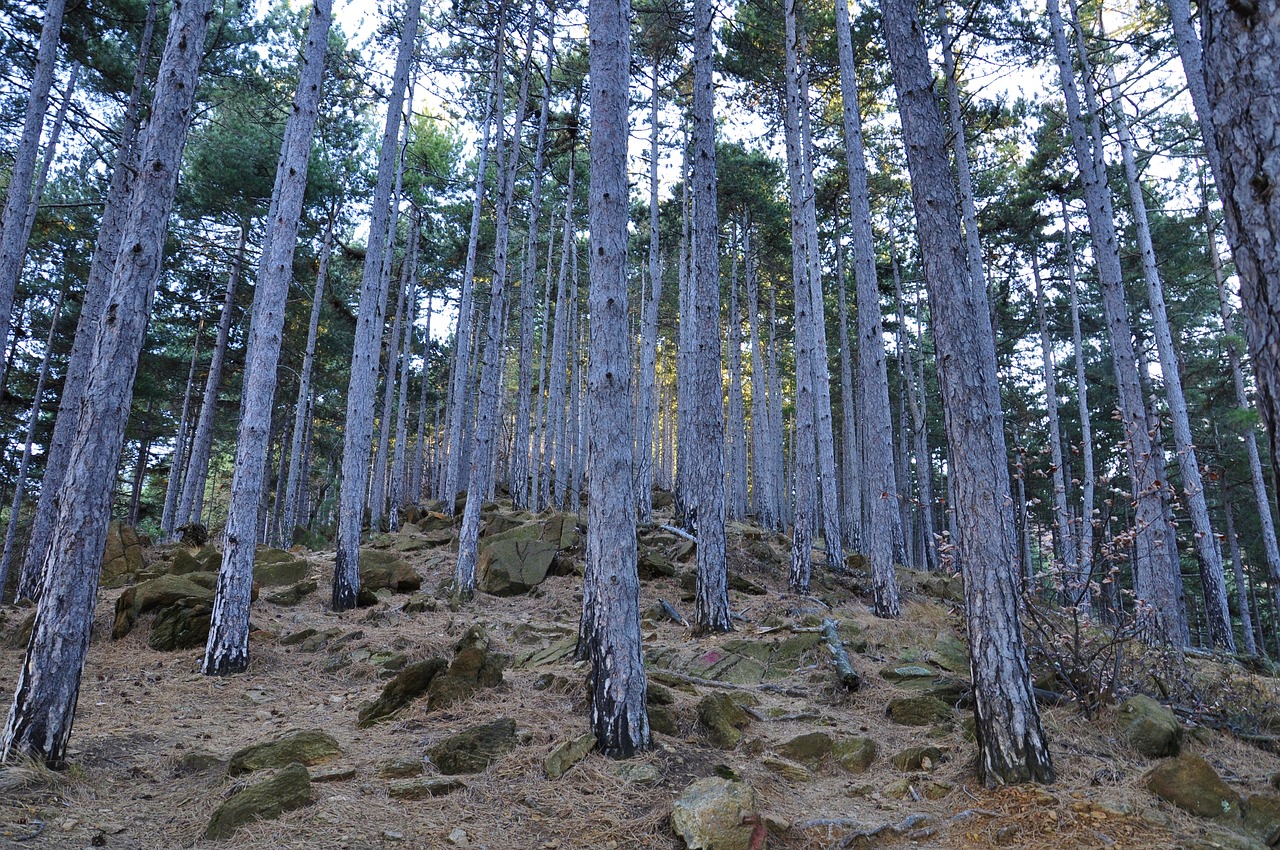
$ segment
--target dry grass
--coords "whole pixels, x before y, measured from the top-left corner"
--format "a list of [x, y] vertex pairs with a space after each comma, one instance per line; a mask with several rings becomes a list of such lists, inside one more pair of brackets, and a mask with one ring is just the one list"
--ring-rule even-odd
[[[667, 621], [645, 622], [646, 646], [696, 648], [747, 636], [768, 616], [790, 621], [814, 610], [858, 624], [869, 650], [851, 657], [866, 683], [855, 695], [836, 691], [824, 652], [811, 652], [781, 691], [759, 691], [758, 719], [736, 751], [712, 750], [695, 727], [695, 705], [706, 689], [674, 690], [680, 736], [655, 735], [656, 749], [640, 758], [661, 777], [650, 787], [624, 781], [610, 760], [593, 754], [554, 782], [546, 777], [542, 760], [556, 744], [588, 730], [581, 689], [585, 668], [567, 661], [532, 670], [507, 669], [504, 685], [430, 714], [421, 701], [373, 729], [357, 729], [356, 712], [384, 685], [377, 668], [363, 661], [336, 668], [328, 651], [307, 653], [272, 638], [308, 627], [361, 633], [340, 650], [399, 651], [412, 660], [446, 654], [468, 625], [483, 621], [493, 637], [492, 650], [514, 656], [574, 632], [579, 603], [576, 578], [551, 577], [535, 595], [505, 599], [485, 597], [459, 611], [403, 614], [400, 596], [372, 609], [337, 615], [322, 609], [320, 593], [292, 610], [255, 602], [251, 669], [247, 675], [213, 680], [198, 673], [199, 650], [159, 654], [146, 646], [146, 624], [120, 642], [108, 639], [115, 592], [103, 593], [80, 699], [69, 772], [58, 775], [29, 764], [0, 771], [0, 847], [65, 848], [96, 846], [134, 850], [212, 846], [199, 840], [210, 814], [223, 798], [257, 777], [230, 779], [219, 769], [182, 775], [183, 757], [200, 750], [225, 759], [238, 749], [293, 728], [322, 728], [337, 737], [344, 752], [334, 764], [356, 769], [351, 780], [313, 784], [314, 804], [236, 833], [235, 850], [451, 847], [446, 836], [461, 827], [474, 847], [498, 850], [596, 850], [609, 847], [672, 850], [680, 845], [667, 823], [671, 802], [692, 779], [728, 768], [755, 786], [761, 811], [780, 823], [843, 819], [843, 825], [790, 830], [769, 839], [774, 848], [829, 848], [855, 832], [928, 814], [933, 831], [910, 838], [879, 835], [875, 843], [934, 848], [1167, 847], [1198, 824], [1156, 801], [1141, 788], [1146, 763], [1120, 746], [1111, 713], [1088, 723], [1067, 707], [1045, 713], [1060, 781], [1048, 788], [982, 789], [973, 777], [973, 749], [959, 725], [936, 732], [887, 723], [886, 700], [910, 692], [884, 681], [876, 672], [887, 663], [919, 660], [938, 631], [960, 632], [954, 611], [931, 601], [911, 598], [900, 621], [878, 620], [833, 582], [816, 592], [823, 603], [781, 595], [782, 579], [751, 563], [751, 579], [771, 586], [768, 597], [735, 597], [735, 608], [752, 618], [736, 635], [696, 642], [682, 628]], [[410, 803], [392, 799], [378, 766], [395, 758], [419, 758], [435, 741], [478, 722], [506, 715], [518, 720], [522, 744], [449, 796]], [[863, 776], [823, 767], [807, 782], [790, 782], [762, 765], [758, 756], [793, 736], [815, 730], [876, 738], [881, 755]], [[1260, 790], [1280, 760], [1223, 735], [1205, 732], [1188, 745], [1205, 753], [1243, 793]], [[904, 747], [937, 745], [945, 756], [933, 772], [905, 775], [917, 790], [930, 780], [954, 786], [943, 799], [901, 799], [887, 792], [901, 775], [887, 758]], [[452, 571], [451, 553], [428, 550], [407, 555], [431, 590]], [[664, 598], [687, 611], [674, 580], [644, 583], [642, 607]], [[12, 690], [22, 653], [0, 649], [0, 690]], [[536, 690], [533, 683], [546, 671], [567, 679], [569, 687]], [[322, 587], [332, 574], [331, 556], [317, 555], [312, 570]]]

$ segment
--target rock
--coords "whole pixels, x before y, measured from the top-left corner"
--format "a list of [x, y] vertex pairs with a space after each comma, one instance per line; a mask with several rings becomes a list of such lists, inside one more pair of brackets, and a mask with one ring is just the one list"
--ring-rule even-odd
[[881, 677], [890, 682], [899, 683], [921, 681], [931, 681], [937, 677], [937, 672], [927, 667], [919, 665], [892, 665], [882, 669], [880, 673]]
[[728, 694], [717, 692], [704, 697], [698, 704], [697, 709], [698, 720], [706, 732], [708, 741], [714, 746], [721, 749], [732, 749], [743, 738], [741, 730], [748, 725], [750, 718], [740, 705]]
[[660, 553], [649, 549], [643, 549], [640, 553], [638, 561], [638, 578], [643, 581], [648, 581], [660, 578], [668, 578], [676, 575], [676, 569], [673, 563]]
[[1243, 835], [1233, 830], [1219, 827], [1208, 829], [1203, 836], [1186, 838], [1178, 843], [1179, 850], [1268, 850], [1267, 845], [1248, 836]]
[[425, 779], [404, 780], [391, 783], [388, 790], [390, 798], [413, 801], [443, 796], [452, 792], [466, 787], [465, 783], [457, 779], [442, 777], [433, 777]]
[[1119, 708], [1121, 719], [1127, 718], [1124, 733], [1127, 743], [1138, 752], [1148, 758], [1175, 756], [1180, 752], [1183, 733], [1183, 728], [1171, 710], [1150, 697], [1139, 695], [1127, 699]]
[[204, 603], [211, 606], [214, 595], [213, 590], [196, 582], [193, 575], [182, 576], [163, 575], [126, 589], [117, 599], [112, 637], [116, 639], [124, 637], [132, 630], [141, 614], [182, 603], [187, 603], [188, 607], [193, 607], [194, 603]]
[[133, 527], [114, 521], [109, 526], [103, 557], [100, 584], [104, 587], [116, 587], [128, 581], [143, 568], [142, 548], [137, 533]]
[[570, 739], [559, 744], [549, 753], [544, 761], [544, 768], [549, 779], [559, 779], [571, 767], [586, 757], [595, 746], [596, 740], [593, 733], [586, 733], [576, 738]]
[[504, 718], [469, 729], [442, 741], [427, 751], [432, 763], [443, 773], [449, 775], [480, 772], [498, 757], [512, 750], [516, 745], [516, 722], [509, 718]]
[[220, 570], [223, 559], [222, 553], [213, 545], [202, 545], [200, 549], [196, 552], [194, 556], [200, 563], [204, 565], [204, 571], [216, 573]]
[[181, 542], [185, 545], [191, 547], [200, 547], [205, 545], [209, 539], [208, 530], [202, 523], [197, 522], [193, 522], [175, 529], [179, 533]]
[[442, 708], [470, 696], [477, 688], [496, 686], [503, 681], [502, 662], [488, 653], [489, 638], [482, 626], [472, 625], [455, 646], [455, 654], [446, 672], [433, 680], [428, 689], [428, 711]]
[[676, 717], [670, 706], [649, 704], [648, 710], [650, 730], [677, 737], [680, 733]]
[[613, 765], [607, 769], [611, 774], [626, 782], [642, 785], [652, 785], [660, 781], [661, 773], [655, 765], [643, 762], [625, 761]]
[[559, 546], [555, 543], [533, 539], [502, 539], [493, 541], [479, 555], [476, 575], [477, 587], [484, 592], [496, 596], [512, 596], [527, 592], [544, 580], [556, 556]]
[[937, 634], [932, 648], [927, 654], [929, 660], [951, 673], [962, 675], [967, 675], [970, 671], [970, 664], [967, 643], [949, 632], [942, 631]]
[[753, 843], [757, 829], [763, 831], [763, 825], [755, 814], [754, 790], [743, 782], [718, 778], [703, 778], [695, 781], [683, 791], [673, 804], [671, 819], [673, 829], [690, 850], [753, 850], [764, 846], [763, 842]]
[[216, 754], [202, 750], [193, 750], [183, 754], [174, 765], [173, 771], [175, 776], [179, 777], [205, 773], [213, 769], [222, 767], [224, 763]]
[[842, 738], [835, 742], [832, 749], [832, 754], [837, 764], [849, 773], [858, 774], [864, 773], [876, 758], [878, 751], [878, 747], [874, 739], [863, 737]]
[[1245, 799], [1243, 807], [1245, 829], [1268, 846], [1273, 846], [1280, 843], [1280, 797], [1273, 795], [1255, 795]]
[[331, 735], [319, 730], [294, 730], [271, 741], [247, 747], [234, 754], [228, 765], [228, 775], [233, 776], [263, 769], [284, 767], [293, 763], [310, 766], [342, 754], [338, 742]]
[[408, 666], [389, 681], [378, 698], [360, 709], [358, 717], [358, 727], [366, 728], [390, 716], [413, 700], [426, 692], [433, 679], [445, 669], [447, 665], [443, 659], [433, 658]]
[[158, 651], [173, 651], [205, 646], [208, 638], [212, 612], [212, 605], [199, 600], [187, 599], [160, 610], [155, 617], [148, 640], [149, 647]]
[[255, 554], [253, 573], [255, 582], [265, 587], [274, 587], [295, 584], [306, 578], [309, 568], [308, 562], [284, 550], [266, 547], [259, 547]]
[[423, 613], [437, 610], [438, 604], [435, 598], [426, 593], [414, 593], [410, 597], [400, 609], [406, 613]]
[[178, 549], [171, 560], [168, 572], [174, 575], [182, 575], [190, 573], [207, 571], [205, 565], [186, 549]]
[[1184, 753], [1179, 756], [1162, 761], [1146, 774], [1145, 785], [1158, 797], [1182, 809], [1200, 817], [1227, 820], [1238, 820], [1241, 815], [1241, 800], [1238, 794], [1223, 782], [1214, 769], [1200, 756]]
[[315, 628], [305, 628], [280, 638], [279, 642], [282, 645], [288, 646], [300, 644], [319, 633]]
[[423, 763], [421, 759], [416, 757], [400, 757], [382, 763], [378, 769], [378, 776], [382, 778], [405, 779], [419, 776], [423, 771]]
[[779, 753], [788, 758], [812, 767], [821, 763], [832, 753], [834, 744], [832, 738], [825, 732], [817, 731], [796, 736], [780, 745], [776, 748]]
[[349, 765], [336, 765], [334, 766], [324, 767], [311, 774], [311, 782], [316, 783], [346, 781], [355, 778], [358, 772], [356, 767]]
[[893, 699], [888, 703], [887, 716], [895, 723], [912, 726], [926, 726], [952, 719], [954, 715], [952, 707], [933, 696], [914, 697]]
[[446, 531], [451, 533], [454, 527], [454, 517], [438, 512], [428, 512], [423, 515], [421, 519], [416, 523], [420, 531], [427, 533], [438, 531]]
[[293, 763], [268, 780], [248, 787], [232, 796], [214, 811], [204, 835], [205, 839], [215, 840], [230, 837], [238, 827], [257, 820], [274, 818], [285, 812], [299, 808], [311, 802], [310, 780], [306, 768], [300, 764]]
[[264, 597], [266, 601], [279, 606], [293, 606], [298, 604], [307, 596], [316, 591], [318, 586], [316, 581], [312, 579], [307, 579], [280, 590], [270, 593]]
[[465, 830], [459, 827], [454, 829], [448, 834], [448, 841], [456, 846], [465, 848], [471, 846], [471, 840]]
[[808, 768], [796, 762], [781, 758], [766, 756], [761, 759], [761, 764], [768, 769], [793, 782], [804, 782], [813, 779], [813, 774]]
[[408, 564], [391, 553], [370, 549], [361, 549], [359, 557], [359, 570], [362, 590], [373, 591], [388, 589], [398, 593], [405, 593], [418, 590], [421, 586], [421, 578]]
[[923, 770], [933, 770], [941, 760], [942, 754], [939, 748], [930, 746], [908, 748], [892, 756], [890, 762], [899, 770], [905, 772]]

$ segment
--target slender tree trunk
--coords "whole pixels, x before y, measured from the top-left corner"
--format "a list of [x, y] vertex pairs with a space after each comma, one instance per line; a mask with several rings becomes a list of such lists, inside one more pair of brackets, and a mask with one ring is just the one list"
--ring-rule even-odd
[[686, 122], [682, 152], [681, 242], [679, 248], [678, 287], [678, 331], [676, 363], [677, 381], [676, 467], [674, 489], [674, 511], [676, 524], [689, 528], [691, 512], [696, 513], [696, 493], [691, 488], [689, 481], [692, 452], [689, 445], [693, 430], [691, 415], [691, 397], [695, 380], [692, 371], [693, 350], [696, 343], [696, 322], [692, 297], [692, 212], [691, 199], [692, 163], [692, 146], [689, 136], [689, 128]]
[[32, 191], [42, 132], [56, 69], [65, 0], [52, 0], [45, 3], [41, 32], [28, 93], [23, 127], [9, 175], [9, 185], [3, 212], [0, 216], [0, 344], [8, 340], [11, 327], [10, 321], [16, 288], [25, 257], [27, 237], [26, 224], [33, 197]]
[[366, 258], [363, 271], [347, 400], [339, 507], [337, 553], [331, 603], [337, 612], [355, 607], [360, 582], [358, 559], [367, 480], [381, 334], [384, 324], [383, 312], [386, 299], [382, 262], [390, 234], [391, 200], [397, 168], [397, 152], [405, 93], [416, 43], [421, 0], [406, 0], [395, 72], [388, 103], [370, 219]]
[[742, 385], [742, 341], [738, 278], [738, 254], [734, 253], [730, 278], [730, 299], [727, 336], [728, 366], [727, 445], [726, 444], [728, 484], [726, 500], [726, 512], [729, 519], [741, 520], [747, 513], [748, 471], [745, 412]]
[[941, 26], [942, 54], [952, 149], [964, 227], [966, 255], [969, 273], [975, 285], [985, 291], [987, 287], [978, 230], [975, 195], [967, 149], [967, 145], [957, 79], [956, 56], [957, 52], [950, 28], [948, 12], [943, 4]]
[[743, 235], [748, 327], [751, 361], [752, 498], [759, 523], [764, 529], [779, 530], [780, 524], [776, 509], [776, 494], [773, 487], [772, 449], [769, 408], [770, 384], [762, 351], [758, 326], [759, 304], [759, 285], [756, 258], [752, 248], [752, 224], [748, 214], [744, 214]]
[[337, 213], [334, 207], [328, 217], [320, 253], [319, 264], [301, 370], [299, 376], [298, 393], [294, 411], [294, 420], [289, 453], [288, 476], [285, 488], [285, 504], [283, 527], [287, 542], [292, 543], [300, 512], [298, 507], [302, 497], [300, 490], [305, 480], [301, 475], [304, 435], [309, 419], [311, 399], [311, 385], [314, 368], [320, 320], [334, 240], [333, 229]]
[[1077, 559], [1081, 585], [1080, 593], [1074, 604], [1088, 607], [1091, 597], [1091, 583], [1101, 580], [1094, 576], [1093, 546], [1094, 536], [1094, 501], [1096, 482], [1094, 464], [1091, 419], [1088, 401], [1088, 387], [1083, 348], [1078, 290], [1076, 277], [1074, 247], [1068, 210], [1064, 197], [1062, 201], [1064, 250], [1067, 266], [1070, 296], [1074, 356], [1076, 375], [1078, 410], [1081, 426], [1082, 477], [1081, 486], [1081, 517]]
[[70, 447], [69, 462], [56, 499], [57, 513], [47, 551], [42, 592], [3, 739], [3, 761], [17, 752], [59, 768], [64, 762], [89, 636], [118, 463], [128, 417], [136, 367], [161, 266], [162, 253], [208, 25], [212, 14], [212, 0], [192, 0], [174, 8], [141, 160], [147, 164], [130, 199], [118, 255], [86, 372], [80, 419]]
[[39, 418], [53, 350], [53, 344], [68, 286], [66, 280], [59, 291], [46, 340], [31, 408], [29, 412], [22, 454], [14, 485], [14, 491], [2, 552], [0, 556], [0, 601], [2, 601], [7, 587], [21, 507], [23, 501], [29, 464], [33, 449], [35, 431]]
[[1136, 500], [1134, 573], [1137, 596], [1145, 602], [1143, 633], [1146, 640], [1179, 646], [1184, 630], [1178, 602], [1180, 595], [1175, 565], [1168, 561], [1166, 541], [1171, 532], [1164, 518], [1164, 499], [1154, 460], [1154, 451], [1148, 431], [1146, 407], [1141, 390], [1125, 298], [1113, 209], [1106, 179], [1106, 166], [1100, 144], [1096, 110], [1091, 111], [1095, 134], [1086, 130], [1058, 0], [1049, 0], [1048, 9], [1061, 82], [1064, 91], [1076, 159], [1082, 177], [1108, 334], [1110, 340], [1130, 475]]
[[659, 311], [663, 281], [659, 234], [658, 162], [660, 153], [660, 130], [659, 111], [660, 97], [659, 56], [655, 50], [651, 68], [650, 98], [649, 201], [648, 299], [641, 304], [642, 320], [636, 448], [636, 497], [638, 521], [644, 523], [652, 521], [652, 492], [654, 480], [653, 444], [654, 440], [654, 423], [657, 412], [656, 359]]
[[545, 489], [546, 502], [563, 505], [569, 476], [567, 415], [570, 320], [570, 284], [569, 279], [570, 259], [575, 247], [573, 224], [574, 184], [575, 172], [574, 153], [571, 149], [566, 195], [560, 263], [557, 280], [555, 316], [552, 331], [547, 420], [550, 431], [549, 457], [550, 462]]
[[293, 259], [307, 180], [308, 164], [321, 93], [332, 8], [332, 0], [313, 0], [306, 42], [292, 109], [285, 129], [258, 272], [248, 343], [235, 460], [223, 556], [202, 670], [206, 675], [226, 675], [246, 670], [249, 658], [249, 614], [256, 540], [257, 503], [264, 488], [264, 466], [268, 459], [272, 412], [287, 298], [293, 274]]
[[133, 183], [138, 172], [134, 169], [140, 110], [155, 26], [157, 0], [149, 0], [140, 43], [140, 53], [120, 129], [115, 161], [92, 257], [55, 423], [47, 454], [39, 501], [34, 515], [20, 579], [20, 595], [30, 599], [38, 595], [42, 579], [41, 570], [45, 560], [58, 507], [54, 502], [69, 463], [70, 446], [78, 429], [82, 396], [98, 322], [105, 309], [108, 288], [118, 252]]
[[591, 475], [582, 616], [579, 637], [579, 654], [590, 659], [591, 723], [600, 751], [614, 758], [629, 757], [650, 747], [645, 675], [639, 619], [639, 584], [636, 568], [635, 508], [631, 442], [634, 434], [628, 343], [628, 298], [626, 264], [628, 209], [627, 166], [630, 3], [626, 0], [589, 0], [591, 133], [590, 160], [590, 346], [587, 407]]
[[[395, 306], [390, 331], [385, 333], [385, 345], [379, 345], [386, 350], [386, 367], [383, 373], [381, 414], [379, 418], [378, 436], [372, 467], [369, 500], [371, 530], [384, 530], [384, 518], [388, 517], [389, 487], [388, 474], [392, 424], [397, 415], [396, 408], [400, 352], [400, 341], [409, 290], [413, 275], [410, 245], [406, 244], [396, 288]], [[394, 222], [397, 216], [394, 211], [402, 196], [398, 191], [393, 194], [392, 225], [389, 229], [390, 236], [387, 247], [386, 265], [388, 273], [393, 262], [394, 244], [396, 237]]]
[[860, 419], [862, 491], [860, 500], [865, 518], [861, 544], [869, 562], [873, 583], [873, 610], [878, 617], [894, 618], [900, 614], [900, 601], [893, 561], [892, 542], [897, 500], [892, 468], [892, 424], [890, 418], [888, 377], [878, 285], [861, 121], [858, 111], [858, 90], [854, 68], [847, 0], [836, 0], [837, 37], [840, 55], [840, 69], [846, 161], [850, 187], [850, 229], [853, 239], [857, 318], [859, 379], [862, 403], [858, 411]]
[[414, 322], [418, 310], [417, 299], [418, 225], [417, 218], [415, 214], [412, 219], [413, 228], [410, 265], [412, 270], [406, 308], [410, 311], [404, 325], [400, 361], [395, 440], [390, 491], [390, 529], [396, 532], [400, 527], [400, 520], [412, 496], [407, 492], [409, 449], [408, 445], [409, 369], [412, 350]]
[[987, 295], [967, 274], [962, 230], [945, 148], [945, 136], [927, 57], [927, 48], [914, 3], [907, 0], [881, 0], [882, 23], [889, 52], [904, 135], [923, 263], [932, 315], [949, 448], [949, 466], [956, 493], [959, 536], [954, 544], [964, 574], [974, 687], [979, 776], [989, 785], [1026, 781], [1053, 781], [1053, 769], [1037, 711], [1019, 620], [1012, 517], [1004, 501], [1009, 490], [994, 334], [984, 318], [989, 314]]
[[501, 104], [502, 90], [503, 42], [506, 36], [507, 1], [503, 0], [499, 5], [494, 61], [489, 90], [486, 97], [486, 109], [479, 152], [467, 254], [460, 297], [454, 343], [455, 358], [451, 377], [444, 489], [439, 495], [444, 504], [443, 510], [452, 515], [457, 494], [463, 457], [463, 436], [471, 374], [471, 330], [474, 319], [474, 283], [490, 143], [491, 128], [502, 108], [494, 109], [495, 97]]
[[841, 486], [842, 526], [846, 544], [860, 550], [862, 538], [867, 532], [862, 523], [863, 509], [861, 489], [862, 473], [861, 449], [856, 420], [860, 403], [855, 395], [853, 378], [856, 353], [850, 339], [848, 315], [848, 273], [845, 266], [845, 248], [837, 241], [837, 270], [838, 314], [840, 341], [839, 345], [841, 380]]
[[433, 294], [428, 292], [426, 304], [422, 367], [414, 459], [411, 466], [408, 499], [410, 503], [417, 504], [423, 495], [424, 485], [423, 477], [429, 461], [426, 454], [427, 432], [427, 410], [431, 383], [430, 378], [430, 365], [432, 348], [431, 331], [433, 312]]
[[218, 397], [235, 304], [235, 297], [243, 267], [250, 220], [246, 217], [241, 224], [229, 274], [218, 329], [217, 337], [207, 373], [200, 414], [198, 418], [175, 522], [175, 530], [192, 523], [199, 523], [206, 489]]
[[137, 459], [134, 469], [134, 475], [132, 483], [130, 508], [127, 517], [127, 523], [132, 526], [136, 526], [138, 522], [141, 504], [141, 495], [144, 484], [153, 432], [154, 399], [149, 401], [143, 424], [143, 432], [140, 438]]

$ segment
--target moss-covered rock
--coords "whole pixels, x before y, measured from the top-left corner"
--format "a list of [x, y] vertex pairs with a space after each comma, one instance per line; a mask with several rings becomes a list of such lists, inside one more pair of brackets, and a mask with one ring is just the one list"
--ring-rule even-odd
[[375, 591], [387, 589], [397, 593], [406, 593], [418, 590], [421, 586], [421, 578], [410, 565], [392, 553], [370, 549], [361, 549], [359, 556], [359, 571], [362, 591]]
[[232, 796], [214, 811], [204, 835], [204, 839], [215, 840], [229, 837], [240, 827], [257, 820], [274, 818], [285, 812], [305, 806], [312, 801], [309, 774], [303, 765], [295, 763], [288, 766], [270, 779], [248, 787]]
[[1136, 695], [1125, 701], [1119, 708], [1120, 718], [1125, 725], [1124, 733], [1127, 743], [1139, 753], [1149, 758], [1157, 758], [1176, 755], [1180, 752], [1183, 733], [1183, 728], [1171, 710], [1148, 696]]
[[866, 737], [839, 738], [833, 745], [832, 754], [836, 763], [849, 773], [858, 774], [864, 773], [874, 761], [878, 753], [878, 746], [873, 739]]
[[753, 839], [762, 825], [756, 814], [754, 790], [747, 783], [715, 777], [696, 780], [681, 793], [674, 803], [671, 816], [672, 828], [690, 850], [749, 850], [754, 846], [762, 847], [763, 843], [756, 844]]
[[901, 771], [931, 770], [937, 767], [942, 757], [941, 749], [933, 746], [919, 746], [908, 748], [893, 755], [890, 760], [894, 767]]
[[132, 579], [143, 567], [142, 547], [135, 529], [131, 526], [112, 521], [109, 526], [104, 552], [100, 582], [102, 587], [117, 587]]
[[293, 730], [273, 740], [244, 748], [233, 755], [228, 765], [228, 774], [234, 776], [259, 770], [284, 767], [294, 763], [309, 765], [317, 764], [340, 755], [341, 750], [336, 739], [321, 730]]
[[427, 751], [432, 762], [443, 774], [450, 775], [476, 773], [483, 770], [498, 757], [512, 750], [516, 745], [516, 722], [509, 718], [503, 718], [470, 729], [441, 741]]
[[275, 587], [295, 584], [306, 578], [309, 568], [307, 561], [287, 551], [268, 547], [259, 547], [255, 554], [253, 573], [255, 582], [265, 587]]
[[583, 759], [594, 749], [596, 741], [594, 733], [587, 733], [565, 741], [554, 747], [544, 760], [544, 768], [549, 779], [557, 779], [564, 775], [571, 767]]
[[902, 725], [917, 726], [926, 726], [952, 719], [954, 715], [952, 707], [933, 696], [920, 696], [894, 699], [889, 702], [886, 712], [891, 721]]
[[826, 760], [833, 752], [834, 742], [830, 735], [821, 731], [815, 731], [796, 736], [781, 744], [776, 748], [779, 753], [789, 759], [811, 766], [816, 766]]
[[428, 689], [428, 710], [442, 708], [470, 696], [477, 688], [497, 686], [503, 679], [503, 665], [501, 660], [488, 652], [489, 637], [481, 625], [472, 625], [455, 646], [455, 654], [446, 672], [434, 678]]
[[198, 573], [183, 576], [163, 575], [126, 589], [117, 597], [112, 635], [115, 639], [122, 638], [132, 630], [141, 614], [182, 603], [187, 607], [194, 607], [196, 603], [212, 604], [214, 593], [211, 587], [207, 587], [195, 580]]
[[447, 668], [446, 662], [439, 658], [432, 658], [408, 666], [389, 681], [378, 698], [360, 709], [358, 717], [358, 727], [366, 728], [390, 716], [426, 692], [434, 678]]
[[557, 543], [529, 538], [506, 538], [492, 541], [480, 552], [477, 564], [476, 580], [478, 589], [486, 593], [497, 596], [511, 596], [525, 593], [544, 581], [554, 561], [559, 548]]
[[697, 710], [698, 719], [711, 745], [721, 749], [732, 749], [743, 738], [741, 730], [749, 724], [750, 718], [743, 708], [728, 694], [716, 692], [705, 697], [698, 703]]
[[177, 549], [174, 553], [167, 571], [174, 575], [183, 575], [191, 573], [207, 571], [205, 565], [199, 560], [187, 549]]
[[394, 799], [410, 801], [421, 800], [443, 796], [452, 792], [466, 787], [465, 783], [460, 780], [447, 777], [431, 777], [431, 778], [407, 780], [392, 782], [388, 789], [389, 796]]
[[268, 594], [264, 597], [266, 601], [279, 606], [290, 607], [298, 604], [309, 595], [317, 591], [318, 583], [313, 579], [306, 579], [297, 583]]
[[172, 651], [202, 647], [207, 641], [211, 623], [212, 605], [203, 601], [186, 599], [158, 611], [154, 620], [148, 642], [149, 647], [158, 651]]
[[1162, 761], [1146, 774], [1145, 784], [1156, 796], [1198, 817], [1232, 821], [1239, 820], [1242, 808], [1240, 796], [1223, 781], [1212, 767], [1202, 757], [1188, 753], [1183, 753], [1179, 756]]

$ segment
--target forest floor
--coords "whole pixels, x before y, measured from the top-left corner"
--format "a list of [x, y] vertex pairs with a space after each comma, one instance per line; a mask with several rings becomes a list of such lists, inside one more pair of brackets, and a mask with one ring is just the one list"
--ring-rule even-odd
[[[656, 681], [667, 683], [677, 734], [654, 733], [654, 749], [634, 760], [645, 768], [631, 773], [594, 752], [556, 779], [548, 778], [543, 760], [555, 746], [589, 731], [580, 665], [562, 651], [577, 627], [580, 579], [552, 575], [531, 594], [502, 598], [482, 594], [458, 611], [403, 612], [406, 595], [386, 595], [374, 606], [338, 615], [326, 609], [333, 552], [305, 553], [320, 589], [294, 608], [254, 602], [251, 670], [243, 675], [215, 679], [199, 674], [200, 649], [158, 653], [148, 647], [145, 627], [111, 640], [117, 589], [101, 593], [66, 772], [9, 767], [0, 788], [0, 847], [149, 849], [234, 845], [238, 850], [372, 848], [679, 848], [670, 822], [673, 800], [698, 777], [733, 774], [753, 786], [771, 847], [1120, 848], [1204, 847], [1205, 823], [1153, 797], [1141, 779], [1152, 763], [1126, 748], [1114, 708], [1087, 720], [1071, 703], [1044, 708], [1044, 718], [1057, 774], [1055, 784], [987, 790], [975, 779], [975, 745], [965, 737], [964, 711], [926, 727], [898, 725], [885, 718], [888, 700], [913, 694], [910, 683], [891, 683], [880, 672], [889, 665], [922, 665], [944, 676], [945, 649], [964, 637], [955, 603], [908, 589], [903, 618], [891, 622], [872, 617], [855, 581], [824, 576], [809, 597], [786, 596], [782, 539], [766, 535], [753, 546], [731, 534], [730, 567], [766, 589], [764, 596], [732, 592], [733, 609], [745, 617], [734, 634], [699, 639], [651, 609], [662, 598], [688, 612], [677, 577], [646, 581], [641, 586], [644, 644]], [[342, 755], [312, 769], [312, 804], [241, 828], [229, 842], [202, 839], [212, 812], [227, 796], [259, 776], [228, 777], [224, 762], [239, 749], [302, 728], [324, 730], [338, 739]], [[382, 691], [387, 657], [449, 659], [462, 632], [480, 622], [507, 661], [502, 683], [430, 713], [423, 698], [371, 728], [357, 728], [357, 711]], [[794, 668], [765, 676], [765, 684], [720, 688], [683, 682], [681, 659], [707, 659], [735, 641], [777, 641], [814, 632], [815, 613], [840, 621], [864, 685], [852, 694], [838, 688], [826, 648], [818, 642], [794, 658]], [[520, 744], [450, 794], [422, 800], [394, 799], [388, 763], [433, 775], [425, 750], [450, 734], [498, 716], [516, 720]], [[1203, 755], [1241, 795], [1264, 791], [1280, 759], [1221, 732], [1191, 725], [1184, 748]], [[813, 731], [874, 738], [880, 754], [864, 773], [851, 773], [828, 762], [797, 770], [775, 758], [783, 742]], [[713, 748], [697, 718], [698, 700], [714, 692], [754, 694], [758, 701], [735, 749]], [[452, 572], [454, 554], [444, 546], [403, 553], [432, 593]], [[913, 772], [896, 769], [890, 757], [911, 746], [937, 746], [941, 756]], [[0, 650], [0, 690], [12, 692], [23, 650], [9, 644]], [[325, 646], [284, 646], [278, 639], [306, 628], [337, 630]], [[779, 553], [776, 565], [760, 558], [762, 541]], [[1275, 688], [1275, 680], [1252, 679], [1257, 687]], [[10, 625], [24, 613], [8, 609]]]

